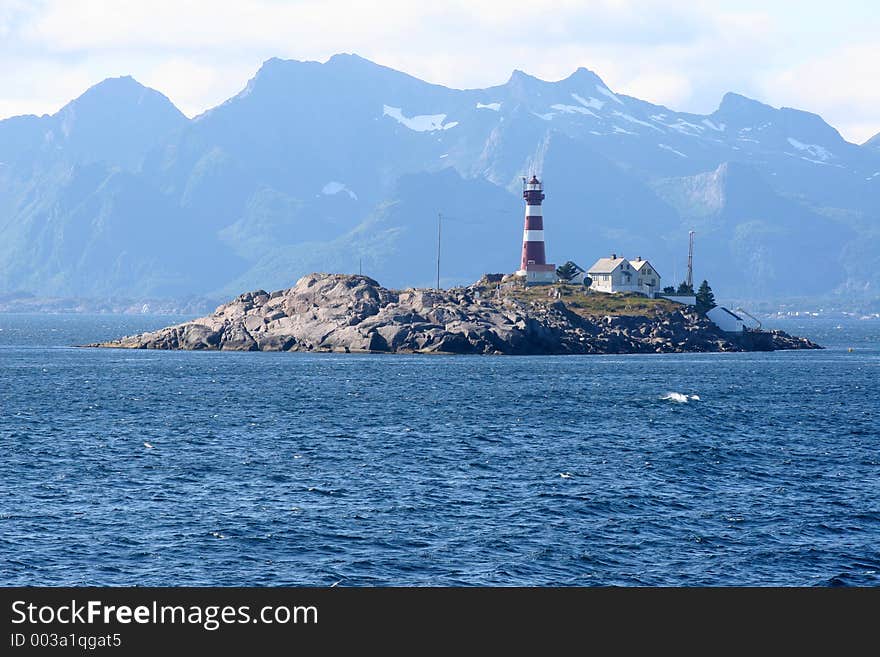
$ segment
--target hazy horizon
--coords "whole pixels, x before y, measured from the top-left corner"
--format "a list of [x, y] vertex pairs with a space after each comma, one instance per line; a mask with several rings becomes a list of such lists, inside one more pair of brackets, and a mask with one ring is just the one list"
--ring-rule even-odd
[[690, 3], [607, 1], [582, 5], [563, 1], [533, 2], [515, 7], [493, 0], [476, 3], [451, 2], [442, 7], [393, 1], [384, 3], [382, 11], [343, 2], [278, 2], [262, 0], [242, 6], [231, 2], [193, 2], [182, 5], [164, 0], [148, 3], [136, 0], [80, 5], [49, 0], [32, 3], [13, 1], [0, 4], [0, 73], [8, 83], [0, 92], [0, 119], [22, 114], [52, 114], [93, 85], [107, 78], [128, 75], [166, 95], [190, 119], [238, 93], [267, 58], [325, 61], [334, 53], [350, 52], [433, 83], [461, 90], [503, 84], [515, 68], [545, 80], [561, 80], [582, 65], [596, 73], [615, 91], [685, 112], [711, 114], [727, 91], [741, 94], [775, 107], [791, 107], [819, 114], [849, 141], [860, 144], [880, 131], [880, 118], [876, 111], [880, 90], [865, 83], [880, 75], [880, 49], [874, 36], [880, 29], [880, 17], [868, 2], [846, 1], [833, 13], [787, 1], [768, 8], [757, 2]]
[[[262, 62], [249, 78], [243, 80], [240, 89], [227, 98], [222, 99], [215, 104], [205, 108], [195, 113], [188, 113], [176, 103], [173, 98], [162, 89], [145, 84], [135, 76], [127, 74], [105, 78], [96, 81], [85, 88], [80, 93], [64, 102], [57, 110], [40, 114], [33, 112], [27, 112], [12, 116], [43, 115], [53, 115], [75, 100], [88, 90], [108, 80], [124, 78], [131, 78], [146, 87], [157, 91], [163, 95], [189, 119], [194, 119], [216, 108], [245, 90], [247, 84], [267, 61], [284, 58], [273, 57]], [[586, 67], [579, 67], [574, 69], [568, 74], [557, 79], [543, 78], [533, 74], [529, 70], [521, 71], [530, 76], [546, 82], [557, 82], [565, 80], [579, 68], [588, 68]], [[294, 58], [284, 59], [284, 61], [311, 62], [326, 64], [333, 56], [349, 54], [364, 57], [357, 53], [335, 53], [323, 61], [313, 60], [299, 60]], [[418, 77], [406, 70], [389, 67], [381, 61], [377, 61], [364, 58], [380, 66], [385, 66], [414, 77]], [[505, 79], [487, 86], [486, 88], [504, 85], [518, 69], [512, 69], [510, 74]], [[858, 145], [867, 140], [857, 141], [848, 140], [846, 135], [841, 132], [839, 127], [825, 120], [840, 133], [844, 139]], [[442, 84], [440, 86], [455, 90], [477, 90], [480, 88], [468, 87], [459, 87]], [[774, 106], [761, 97], [749, 97], [761, 103], [769, 105], [777, 109], [790, 106]], [[722, 94], [715, 107], [704, 113], [692, 112], [696, 114], [710, 114], [720, 106], [723, 96]], [[689, 111], [673, 106], [666, 105], [668, 109], [678, 112], [687, 112]], [[794, 109], [815, 113], [810, 107], [794, 107]], [[663, 104], [651, 98], [638, 98], [642, 100], [661, 105]], [[601, 71], [591, 71], [601, 78]], [[432, 84], [439, 84], [431, 80], [423, 80]], [[0, 122], [4, 119], [13, 117], [0, 117]], [[733, 90], [725, 93], [738, 93]], [[616, 91], [610, 84], [612, 91]]]

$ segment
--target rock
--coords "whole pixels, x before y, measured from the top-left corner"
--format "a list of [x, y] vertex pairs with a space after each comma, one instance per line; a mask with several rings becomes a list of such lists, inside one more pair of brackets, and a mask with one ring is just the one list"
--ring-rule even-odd
[[668, 311], [652, 317], [608, 315], [594, 321], [579, 315], [554, 296], [531, 301], [506, 295], [498, 296], [486, 287], [511, 280], [500, 275], [487, 275], [473, 286], [448, 290], [411, 289], [400, 291], [387, 290], [369, 277], [315, 273], [305, 276], [289, 289], [268, 293], [262, 289], [245, 293], [218, 307], [213, 315], [168, 328], [90, 346], [151, 349], [232, 350], [486, 354], [547, 354], [670, 353], [685, 351], [742, 351], [821, 348], [812, 342], [777, 331], [724, 334], [714, 324], [691, 309]]
[[225, 326], [221, 336], [220, 349], [224, 350], [243, 351], [251, 351], [259, 349], [258, 345], [246, 328], [242, 323], [231, 323]]
[[201, 324], [195, 324], [183, 325], [182, 329], [176, 333], [178, 348], [193, 350], [204, 349], [214, 349], [219, 348], [222, 342], [222, 336], [220, 332], [213, 330], [209, 327]]
[[265, 335], [256, 339], [257, 349], [264, 351], [287, 351], [292, 349], [296, 345], [296, 340], [292, 336], [278, 335]]
[[266, 317], [254, 314], [245, 316], [243, 323], [246, 330], [251, 333], [262, 329], [268, 321]]

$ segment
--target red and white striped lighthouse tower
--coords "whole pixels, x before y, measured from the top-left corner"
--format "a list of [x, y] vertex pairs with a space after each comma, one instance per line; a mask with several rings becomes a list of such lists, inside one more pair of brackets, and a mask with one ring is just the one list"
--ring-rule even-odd
[[534, 174], [531, 179], [527, 181], [523, 177], [523, 197], [526, 203], [521, 265], [517, 275], [526, 277], [526, 284], [555, 283], [555, 265], [546, 263], [542, 206], [542, 202], [545, 197], [542, 184]]

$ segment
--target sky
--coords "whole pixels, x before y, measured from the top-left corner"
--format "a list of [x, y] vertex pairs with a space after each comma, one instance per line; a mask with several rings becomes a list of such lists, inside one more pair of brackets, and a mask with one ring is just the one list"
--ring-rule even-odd
[[463, 89], [504, 83], [515, 68], [547, 80], [563, 79], [581, 65], [597, 73], [612, 90], [687, 112], [711, 113], [729, 90], [775, 105], [817, 112], [851, 142], [862, 143], [880, 130], [880, 10], [868, 0], [809, 1], [593, 0], [476, 0], [349, 2], [327, 0], [0, 0], [0, 118], [27, 113], [53, 113], [101, 79], [127, 74], [167, 95], [188, 117], [196, 115], [238, 93], [269, 57], [324, 61], [337, 52], [351, 52], [435, 83]]

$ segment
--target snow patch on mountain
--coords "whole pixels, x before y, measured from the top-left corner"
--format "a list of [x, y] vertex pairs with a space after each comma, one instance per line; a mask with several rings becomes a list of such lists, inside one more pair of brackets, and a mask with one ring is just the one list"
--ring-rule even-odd
[[669, 127], [683, 134], [690, 136], [701, 136], [704, 129], [703, 127], [693, 123], [688, 122], [682, 119], [678, 119], [674, 124], [664, 124]]
[[[681, 118], [676, 119], [674, 123], [668, 123], [667, 115], [664, 112], [659, 114], [652, 114], [649, 118], [658, 123], [666, 127], [677, 131], [688, 136], [701, 136], [705, 129], [704, 127], [687, 121]], [[717, 127], [712, 129], [718, 129]]]
[[636, 135], [637, 137], [637, 133], [630, 131], [620, 127], [621, 126], [614, 125], [613, 128], [614, 133], [621, 134]]
[[788, 143], [800, 151], [808, 153], [814, 158], [824, 163], [835, 156], [832, 153], [823, 147], [815, 144], [806, 144], [790, 137], [787, 139]]
[[643, 121], [625, 113], [618, 111], [614, 111], [613, 114], [623, 119], [632, 123], [641, 125], [646, 126], [659, 132], [664, 133], [665, 131], [650, 123]]
[[590, 110], [585, 107], [572, 105], [559, 104], [555, 104], [551, 106], [551, 109], [560, 111], [564, 113], [579, 113], [592, 116], [596, 118], [601, 118]]
[[327, 195], [335, 195], [341, 192], [344, 192], [350, 196], [354, 201], [358, 199], [357, 195], [352, 191], [343, 183], [336, 181], [327, 182], [322, 189], [322, 194]]
[[658, 143], [658, 147], [665, 150], [669, 151], [675, 154], [684, 158], [689, 157], [684, 153], [675, 149], [670, 146], [666, 145], [667, 144]]
[[604, 102], [593, 97], [588, 98], [590, 99], [585, 99], [576, 93], [571, 93], [570, 96], [582, 105], [587, 108], [593, 109], [600, 110], [604, 107], [605, 103]]
[[719, 132], [723, 132], [726, 128], [726, 124], [724, 123], [716, 124], [709, 119], [703, 119], [701, 123], [714, 130]]
[[476, 109], [486, 109], [491, 110], [497, 112], [501, 110], [502, 103], [498, 102], [493, 102], [484, 104], [484, 103], [477, 102]]
[[615, 102], [622, 105], [625, 104], [615, 94], [605, 87], [597, 84], [596, 87], [597, 91], [603, 95], [609, 98]]
[[406, 117], [403, 113], [401, 108], [385, 105], [383, 105], [383, 116], [389, 116], [406, 127], [414, 131], [421, 132], [425, 132], [449, 129], [458, 125], [458, 122], [452, 122], [444, 124], [447, 114], [419, 115], [410, 117]]

